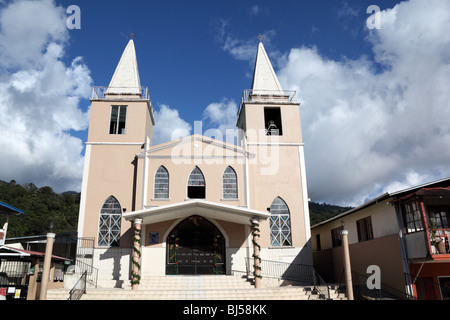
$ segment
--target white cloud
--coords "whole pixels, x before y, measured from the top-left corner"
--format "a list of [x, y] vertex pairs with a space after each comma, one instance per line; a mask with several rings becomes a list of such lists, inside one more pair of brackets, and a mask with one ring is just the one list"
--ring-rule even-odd
[[[244, 40], [239, 38], [235, 36], [229, 31], [227, 29], [229, 26], [229, 21], [222, 19], [218, 21], [217, 30], [217, 42], [221, 44], [223, 50], [228, 53], [232, 55], [235, 59], [249, 62], [253, 64], [256, 56], [257, 49], [256, 45], [258, 40], [257, 39], [257, 34], [253, 37]], [[262, 33], [264, 43], [265, 47], [274, 50], [270, 50], [270, 55], [272, 59], [276, 62], [281, 54], [279, 51], [272, 47], [271, 41], [276, 34], [275, 30], [267, 30]]]
[[220, 102], [211, 103], [206, 107], [203, 113], [203, 119], [207, 122], [209, 127], [213, 127], [223, 132], [225, 134], [226, 129], [234, 129], [236, 125], [237, 109], [237, 105], [235, 101], [226, 99], [224, 99]]
[[190, 135], [192, 129], [191, 125], [182, 119], [179, 114], [178, 110], [170, 108], [169, 106], [162, 104], [159, 109], [154, 112], [155, 121], [155, 125], [153, 131], [153, 145], [155, 145], [166, 142], [178, 139], [182, 137]]
[[369, 196], [375, 196], [378, 191], [407, 187], [450, 176], [450, 127], [447, 122], [450, 117], [450, 35], [450, 3], [446, 1], [412, 1], [397, 4], [393, 9], [383, 11], [381, 17], [381, 29], [369, 31], [368, 38], [373, 47], [375, 63], [365, 58], [338, 61], [325, 59], [316, 48], [296, 48], [291, 50], [282, 69], [277, 72], [284, 88], [297, 90], [297, 97], [302, 101], [301, 110], [303, 135], [305, 141], [308, 183], [311, 198], [316, 201], [325, 201], [338, 204], [360, 205]]
[[261, 10], [259, 6], [256, 4], [251, 7], [249, 12], [251, 16], [255, 16], [259, 14]]
[[235, 101], [227, 99], [223, 99], [222, 101], [210, 103], [205, 109], [203, 113], [203, 129], [205, 130], [204, 135], [232, 144], [238, 144], [237, 137], [238, 136], [236, 127], [237, 111], [238, 107]]
[[344, 17], [348, 16], [353, 17], [358, 17], [360, 13], [359, 10], [352, 7], [351, 8], [347, 1], [342, 1], [340, 6], [338, 10], [337, 11], [337, 16], [341, 18]]
[[50, 43], [67, 41], [68, 35], [68, 31], [65, 23], [66, 17], [64, 8], [56, 7], [52, 0], [41, 0], [39, 1], [15, 1], [0, 11], [0, 64], [4, 67], [20, 67], [31, 66], [42, 63], [43, 56], [42, 53]]
[[83, 167], [82, 140], [73, 136], [68, 132], [88, 129], [88, 113], [80, 109], [81, 100], [89, 97], [92, 82], [89, 70], [80, 57], [74, 59], [68, 67], [63, 61], [64, 49], [70, 37], [66, 27], [66, 11], [49, 0], [39, 1], [14, 1], [0, 10], [0, 115], [0, 157], [2, 164], [0, 168], [0, 179], [7, 181], [13, 179], [20, 183], [32, 182], [39, 186], [50, 185], [57, 191], [80, 190]]
[[231, 54], [234, 58], [238, 60], [249, 61], [254, 60], [255, 56], [255, 41], [247, 40], [240, 40], [236, 38], [230, 37], [232, 36], [227, 36], [224, 40], [223, 49]]

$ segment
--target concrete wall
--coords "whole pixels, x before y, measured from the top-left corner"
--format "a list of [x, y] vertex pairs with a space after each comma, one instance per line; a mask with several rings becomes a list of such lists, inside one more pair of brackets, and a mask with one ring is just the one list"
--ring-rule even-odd
[[[332, 262], [332, 267], [334, 271], [334, 280], [337, 282], [342, 281], [343, 269], [343, 259], [342, 246], [332, 248], [332, 241], [331, 230], [341, 227], [341, 220], [345, 221], [345, 227], [348, 231], [349, 246], [352, 271], [359, 273], [367, 277], [372, 273], [367, 273], [367, 269], [371, 264], [380, 267], [381, 277], [381, 283], [389, 286], [404, 293], [405, 287], [404, 272], [401, 259], [401, 251], [398, 233], [399, 229], [394, 206], [390, 204], [385, 200], [363, 209], [316, 227], [312, 228], [312, 244], [313, 250], [318, 250], [316, 235], [320, 235], [321, 249], [323, 252], [331, 250]], [[371, 216], [373, 232], [373, 239], [359, 242], [358, 238], [356, 221]], [[325, 272], [329, 266], [320, 266]]]

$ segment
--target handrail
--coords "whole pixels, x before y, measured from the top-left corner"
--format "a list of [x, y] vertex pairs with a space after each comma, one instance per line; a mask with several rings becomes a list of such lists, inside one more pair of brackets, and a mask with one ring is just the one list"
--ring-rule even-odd
[[[330, 300], [330, 287], [316, 271], [313, 267], [312, 267], [314, 274], [314, 289], [318, 291], [320, 297], [325, 297], [325, 299]], [[326, 287], [327, 292], [326, 294], [322, 292], [321, 287]], [[316, 280], [317, 278], [318, 282], [317, 284]]]
[[[306, 265], [295, 263], [291, 263], [268, 260], [261, 260], [260, 266], [261, 268], [261, 276], [264, 277], [295, 281], [299, 283], [303, 283], [304, 285], [313, 286], [315, 291], [319, 293], [319, 297], [326, 299], [330, 299], [330, 287], [317, 272], [312, 265]], [[253, 264], [253, 258], [246, 258], [247, 275], [253, 274], [253, 271], [249, 269]], [[327, 293], [323, 292], [323, 287], [326, 287]]]
[[[86, 288], [87, 286], [86, 281], [87, 283], [86, 277], [87, 279], [87, 271], [88, 270], [84, 271], [82, 275], [78, 280], [70, 291], [69, 294], [69, 300], [78, 300], [80, 299], [82, 295], [86, 293]], [[80, 280], [81, 282], [81, 288], [79, 288], [80, 284]]]
[[407, 293], [394, 288], [380, 282], [380, 288], [368, 289], [367, 282], [368, 276], [357, 272], [352, 270], [352, 277], [353, 287], [355, 294], [355, 299], [361, 300], [364, 299], [376, 299], [381, 300], [385, 299], [396, 300], [417, 300], [417, 298]]
[[86, 273], [86, 277], [87, 281], [88, 281], [96, 286], [97, 288], [98, 274], [99, 269], [96, 268], [78, 259], [76, 261], [76, 266], [79, 268], [75, 268], [75, 273], [80, 274], [80, 272], [85, 273]]

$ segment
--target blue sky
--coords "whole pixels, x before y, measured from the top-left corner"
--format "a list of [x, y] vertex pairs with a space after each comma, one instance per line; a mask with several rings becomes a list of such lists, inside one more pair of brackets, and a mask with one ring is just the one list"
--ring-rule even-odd
[[[331, 59], [354, 58], [364, 54], [370, 54], [370, 47], [364, 39], [365, 20], [370, 16], [364, 12], [371, 1], [355, 1], [353, 8], [345, 1], [227, 1], [194, 0], [189, 1], [114, 1], [110, 3], [103, 1], [68, 1], [58, 2], [63, 6], [77, 4], [81, 10], [81, 30], [70, 30], [70, 42], [66, 58], [68, 63], [77, 56], [81, 56], [90, 69], [94, 85], [107, 85], [128, 39], [127, 34], [134, 33], [142, 86], [149, 86], [152, 100], [156, 108], [161, 104], [167, 104], [178, 109], [181, 117], [190, 123], [201, 118], [201, 114], [208, 103], [226, 98], [239, 100], [243, 90], [250, 87], [252, 70], [258, 42], [258, 33], [265, 35], [264, 43], [269, 55], [284, 54], [294, 47], [316, 46], [323, 55]], [[223, 49], [226, 36], [252, 45], [249, 57], [237, 58]], [[384, 1], [383, 4], [394, 3], [396, 1]], [[276, 66], [276, 58], [271, 62]]]
[[[284, 89], [297, 91], [305, 145], [308, 187], [311, 200], [344, 205], [356, 205], [385, 191], [393, 191], [450, 176], [450, 139], [449, 118], [450, 52], [450, 4], [450, 0], [418, 1], [327, 0], [315, 1], [201, 1], [84, 1], [18, 0], [0, 2], [0, 111], [4, 116], [0, 119], [1, 181], [14, 179], [20, 183], [32, 182], [39, 186], [50, 185], [57, 191], [80, 190], [90, 102], [89, 98], [92, 86], [107, 86], [128, 40], [127, 34], [134, 33], [141, 83], [149, 88], [156, 114], [157, 126], [154, 131], [159, 141], [167, 140], [169, 130], [181, 127], [193, 130], [194, 121], [203, 121], [203, 129], [232, 127], [236, 119], [234, 115], [243, 91], [250, 87], [259, 34], [263, 34], [265, 47]], [[69, 30], [65, 25], [70, 4], [80, 7], [81, 28]], [[380, 7], [380, 29], [368, 30], [366, 22], [370, 15], [366, 11], [371, 4]]]
[[[260, 1], [254, 2], [197, 0], [193, 1], [140, 1], [114, 2], [108, 5], [101, 1], [81, 1], [76, 3], [81, 9], [82, 29], [70, 31], [71, 39], [66, 58], [67, 64], [76, 57], [81, 56], [90, 69], [94, 85], [107, 85], [130, 34], [134, 34], [142, 85], [150, 88], [151, 97], [156, 109], [162, 104], [175, 108], [183, 119], [190, 124], [203, 119], [203, 111], [211, 102], [231, 99], [238, 102], [243, 90], [250, 87], [254, 61], [258, 41], [257, 36], [262, 33], [267, 51], [275, 58], [272, 62], [276, 68], [278, 56], [285, 54], [293, 47], [317, 47], [323, 55], [331, 59], [354, 58], [370, 53], [370, 47], [365, 39], [365, 22], [369, 15], [365, 12], [371, 1], [361, 1], [351, 5], [345, 1], [324, 0], [317, 3], [309, 1]], [[224, 47], [227, 36], [245, 46], [245, 52], [240, 56], [231, 54]], [[86, 141], [86, 131], [72, 133]], [[64, 8], [76, 2], [59, 2]], [[383, 4], [396, 4], [392, 1]]]

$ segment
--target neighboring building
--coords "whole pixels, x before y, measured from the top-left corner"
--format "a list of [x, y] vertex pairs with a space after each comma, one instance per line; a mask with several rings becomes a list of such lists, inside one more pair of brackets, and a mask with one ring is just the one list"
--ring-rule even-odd
[[[33, 300], [39, 297], [38, 290], [43, 268], [40, 268], [40, 262], [42, 266], [44, 258], [44, 251], [38, 252], [23, 249], [20, 244], [11, 245], [11, 238], [6, 239], [6, 237], [10, 215], [21, 215], [25, 212], [6, 203], [0, 201], [0, 217], [4, 222], [2, 229], [0, 229], [0, 300], [6, 296], [6, 300], [19, 299], [24, 299]], [[49, 287], [55, 287], [62, 286], [63, 274], [63, 263], [69, 260], [52, 254], [51, 260], [52, 264], [51, 271], [51, 278], [54, 278]]]
[[[55, 235], [52, 252], [54, 255], [65, 258], [73, 263], [75, 262], [77, 252], [76, 248], [81, 246], [86, 247], [88, 246], [86, 244], [81, 242], [81, 239], [77, 239], [77, 232], [68, 232], [66, 233], [59, 233]], [[44, 235], [38, 235], [21, 237], [11, 238], [6, 239], [5, 244], [9, 247], [19, 249], [44, 253], [45, 251], [47, 239], [47, 235], [43, 234]]]
[[[154, 113], [147, 87], [141, 87], [134, 44], [131, 39], [125, 49], [108, 87], [94, 87], [90, 115], [89, 133], [86, 150], [78, 229], [79, 237], [95, 238], [93, 266], [100, 269], [100, 277], [128, 282], [131, 272], [131, 255], [139, 250], [140, 277], [170, 274], [230, 274], [236, 271], [245, 271], [245, 259], [253, 256], [251, 220], [259, 222], [260, 238], [254, 238], [259, 242], [261, 259], [312, 264], [308, 202], [302, 137], [298, 102], [294, 102], [294, 92], [282, 90], [262, 43], [258, 45], [252, 88], [244, 91], [237, 117], [236, 144], [196, 134], [153, 146]], [[133, 251], [135, 228], [141, 228], [140, 241], [137, 249]]]
[[[381, 283], [394, 291], [406, 293], [420, 299], [450, 299], [450, 257], [449, 246], [450, 224], [450, 179], [445, 179], [391, 193], [386, 193], [357, 207], [311, 227], [314, 263], [320, 273], [328, 275], [329, 281], [339, 282], [342, 277], [343, 268], [340, 232], [343, 223], [348, 231], [351, 264], [355, 284], [365, 286], [366, 282], [357, 281], [371, 275], [367, 268], [372, 265], [380, 267]], [[329, 275], [328, 269], [332, 269], [334, 274]]]
[[0, 245], [4, 245], [5, 243], [7, 232], [9, 221], [9, 216], [12, 215], [20, 215], [25, 213], [23, 211], [8, 204], [0, 201], [0, 225], [2, 226], [0, 230]]

